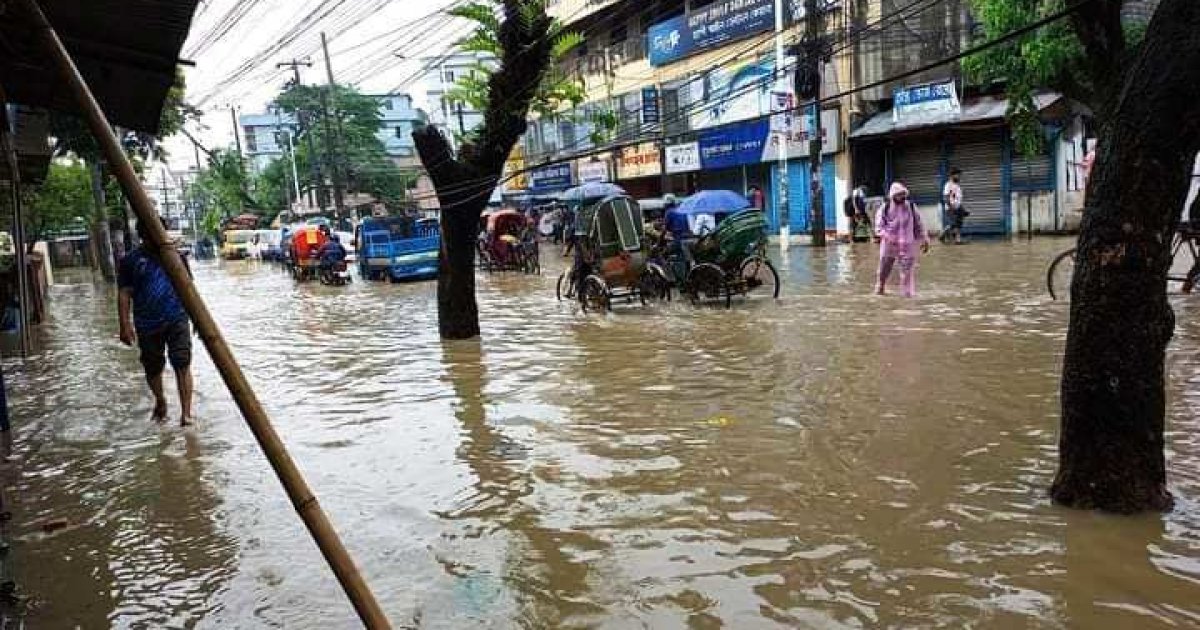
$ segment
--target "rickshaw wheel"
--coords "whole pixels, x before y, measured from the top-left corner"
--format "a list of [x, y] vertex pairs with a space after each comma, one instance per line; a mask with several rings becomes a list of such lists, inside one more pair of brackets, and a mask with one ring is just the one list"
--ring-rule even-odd
[[739, 269], [739, 286], [743, 294], [747, 295], [752, 291], [760, 289], [770, 292], [773, 299], [778, 299], [780, 291], [780, 283], [778, 273], [770, 261], [760, 256], [754, 255], [743, 261]]
[[671, 287], [664, 271], [658, 265], [648, 264], [639, 277], [638, 286], [639, 297], [642, 304], [652, 301], [669, 300]]
[[584, 312], [598, 311], [602, 313], [611, 310], [611, 297], [606, 285], [602, 279], [593, 275], [587, 277], [584, 281], [579, 296], [581, 305]]
[[564, 271], [559, 276], [556, 282], [556, 297], [560, 302], [564, 299], [570, 299], [574, 298], [574, 292], [573, 271]]
[[686, 282], [687, 292], [692, 303], [697, 305], [705, 299], [720, 299], [723, 293], [726, 309], [731, 305], [731, 291], [728, 289], [724, 271], [717, 265], [710, 263], [702, 263], [695, 266], [689, 271]]

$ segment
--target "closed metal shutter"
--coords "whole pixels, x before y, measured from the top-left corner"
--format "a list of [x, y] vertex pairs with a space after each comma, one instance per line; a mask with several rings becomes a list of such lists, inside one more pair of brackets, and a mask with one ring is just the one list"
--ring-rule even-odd
[[[805, 160], [793, 160], [788, 163], [788, 185], [789, 230], [794, 234], [809, 233], [811, 228], [810, 180], [809, 161]], [[835, 163], [828, 157], [822, 161], [822, 187], [823, 211], [826, 231], [836, 230], [836, 215], [838, 208], [835, 203]], [[771, 216], [773, 222], [778, 220]]]
[[1007, 209], [1009, 205], [1004, 198], [1003, 169], [1003, 149], [999, 139], [954, 144], [950, 159], [950, 166], [959, 168], [962, 172], [960, 184], [963, 191], [963, 204], [970, 214], [964, 224], [964, 233], [982, 235], [1001, 235], [1007, 233]]
[[[919, 144], [901, 145], [894, 151], [893, 180], [903, 183], [909, 190], [911, 200], [919, 205], [940, 204], [942, 183], [941, 178], [941, 149], [937, 140], [929, 140]], [[891, 182], [885, 184], [890, 187]], [[882, 193], [886, 196], [886, 190]]]
[[1012, 160], [1012, 185], [1013, 189], [1032, 190], [1053, 190], [1053, 162], [1050, 153], [1029, 157], [1024, 157], [1015, 151]]

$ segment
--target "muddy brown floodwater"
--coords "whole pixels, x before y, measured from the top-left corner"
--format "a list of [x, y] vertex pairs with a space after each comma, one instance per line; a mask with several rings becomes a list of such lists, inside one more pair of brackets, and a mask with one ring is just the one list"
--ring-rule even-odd
[[[918, 300], [870, 296], [874, 247], [794, 248], [783, 265], [783, 299], [722, 308], [622, 307], [609, 316], [585, 316], [553, 297], [557, 260], [543, 276], [480, 275], [483, 342], [442, 344], [435, 335], [434, 284], [298, 286], [268, 265], [197, 264], [196, 280], [280, 432], [395, 624], [435, 628], [744, 628], [981, 627], [994, 628], [1143, 628], [1200, 626], [1200, 297], [1173, 296], [1179, 323], [1169, 362], [1168, 467], [1178, 506], [1171, 514], [1121, 518], [1057, 509], [1045, 496], [1056, 464], [1057, 391], [1067, 312], [1043, 290], [1044, 264], [1070, 241], [1046, 239], [938, 248], [925, 260]], [[153, 427], [135, 355], [115, 340], [113, 292], [76, 276], [78, 283], [54, 287], [40, 360], [5, 364], [16, 421], [12, 454], [0, 473], [15, 512], [13, 561], [19, 585], [32, 599], [26, 625], [33, 628], [330, 628], [355, 626], [353, 613], [244, 425], [206, 355], [198, 353], [198, 430]], [[38, 525], [47, 518], [67, 518], [67, 528], [45, 535]]]

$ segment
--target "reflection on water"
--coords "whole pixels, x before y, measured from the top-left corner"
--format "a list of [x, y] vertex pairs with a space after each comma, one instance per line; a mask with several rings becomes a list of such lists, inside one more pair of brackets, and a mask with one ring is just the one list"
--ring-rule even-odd
[[[1179, 507], [1170, 515], [1114, 518], [1056, 509], [1045, 496], [1055, 465], [1058, 376], [1067, 310], [1042, 294], [1043, 263], [1067, 241], [1041, 240], [938, 249], [924, 261], [919, 300], [869, 296], [876, 258], [872, 247], [791, 250], [780, 303], [735, 304], [732, 310], [671, 304], [588, 317], [554, 301], [555, 260], [542, 278], [511, 274], [480, 277], [484, 341], [444, 343], [436, 338], [433, 285], [298, 286], [268, 266], [240, 263], [198, 267], [199, 284], [281, 433], [396, 624], [426, 627], [998, 627], [1182, 627], [1200, 624], [1200, 376], [1200, 298], [1175, 297], [1179, 326], [1170, 354], [1169, 471]], [[22, 587], [35, 598], [29, 621], [38, 627], [344, 627], [354, 616], [205, 357], [197, 361], [199, 429], [155, 428], [134, 354], [115, 342], [111, 290], [84, 282], [52, 290], [53, 322], [43, 331], [44, 361], [6, 365], [18, 423], [13, 454], [1, 472], [17, 505], [15, 567]], [[65, 517], [68, 528], [45, 535], [40, 522]]]

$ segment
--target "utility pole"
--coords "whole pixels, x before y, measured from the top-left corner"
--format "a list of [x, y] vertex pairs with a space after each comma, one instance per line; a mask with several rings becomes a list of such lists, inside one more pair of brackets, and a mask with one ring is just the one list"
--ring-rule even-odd
[[[316, 206], [324, 213], [326, 206], [326, 197], [322, 173], [311, 133], [307, 133], [305, 117], [305, 112], [298, 110], [297, 115], [297, 123], [299, 130], [305, 137], [316, 190], [315, 195], [317, 199], [313, 199], [313, 188], [309, 189], [309, 207]], [[309, 60], [303, 60], [293, 59], [288, 62], [277, 63], [277, 68], [291, 67], [294, 77], [294, 85], [298, 87], [302, 85], [299, 68], [303, 66], [310, 67], [314, 64]]]
[[[326, 147], [327, 155], [331, 162], [331, 168], [334, 191], [335, 219], [340, 219], [345, 216], [344, 201], [344, 188], [341, 175], [341, 171], [335, 151], [334, 142], [335, 138], [330, 129], [329, 120], [330, 99], [334, 100], [333, 105], [336, 113], [336, 99], [334, 93], [336, 86], [328, 48], [326, 34], [322, 31], [321, 39], [328, 80], [327, 90], [324, 94], [324, 106], [325, 112], [324, 125], [327, 138]], [[340, 129], [340, 117], [337, 123]]]
[[816, 247], [824, 247], [826, 243], [822, 182], [822, 136], [821, 69], [826, 55], [824, 39], [824, 16], [819, 9], [817, 0], [806, 0], [806, 42], [808, 49], [804, 62], [809, 66], [809, 79], [812, 85], [813, 101], [812, 106], [813, 118], [809, 150], [810, 182], [810, 205], [812, 213], [812, 245]]
[[241, 142], [239, 125], [236, 113], [236, 106], [230, 104], [230, 112], [233, 132], [238, 158], [240, 163], [243, 158], [242, 146]]
[[[777, 131], [777, 187], [776, 202], [777, 214], [779, 221], [779, 236], [781, 249], [787, 250], [790, 244], [790, 214], [788, 194], [789, 186], [787, 159], [787, 153], [788, 133], [782, 129]], [[776, 76], [782, 77], [785, 63], [784, 36], [784, 0], [775, 0], [774, 5], [775, 29], [774, 33], [775, 65]]]

